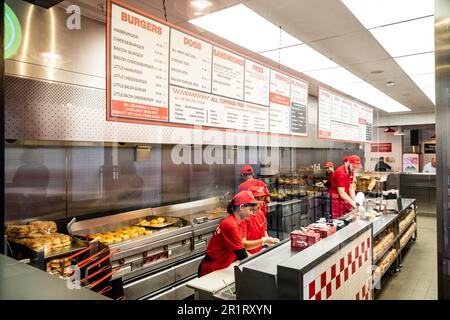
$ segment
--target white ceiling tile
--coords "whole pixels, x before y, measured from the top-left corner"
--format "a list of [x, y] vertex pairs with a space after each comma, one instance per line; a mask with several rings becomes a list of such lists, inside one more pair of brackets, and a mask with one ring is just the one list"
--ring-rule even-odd
[[330, 59], [324, 56], [306, 44], [296, 46], [264, 53], [261, 54], [267, 57], [288, 67], [300, 72], [304, 72], [310, 70], [314, 70], [338, 67], [338, 65]]
[[218, 35], [230, 41], [255, 52], [259, 52], [276, 49], [287, 46], [303, 43], [282, 30], [280, 34], [280, 28], [262, 17], [244, 5], [240, 4], [235, 6], [224, 9], [189, 21], [191, 23], [202, 28]]
[[434, 14], [434, 0], [341, 0], [345, 5], [367, 29], [403, 21]]
[[433, 73], [435, 70], [435, 52], [430, 52], [432, 53], [421, 54], [403, 57], [395, 58], [395, 60], [406, 73], [410, 76], [424, 74], [429, 73]]
[[394, 58], [402, 56], [428, 52], [434, 51], [435, 46], [434, 41], [434, 17], [420, 19], [406, 22], [379, 28], [369, 30], [376, 39], [386, 50]]

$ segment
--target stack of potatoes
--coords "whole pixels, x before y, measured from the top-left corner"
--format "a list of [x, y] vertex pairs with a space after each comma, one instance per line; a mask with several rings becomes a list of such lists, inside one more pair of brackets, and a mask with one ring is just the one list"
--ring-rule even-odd
[[118, 243], [132, 238], [136, 238], [140, 236], [152, 234], [152, 231], [148, 230], [147, 231], [144, 227], [132, 226], [130, 227], [126, 227], [118, 229], [114, 231], [109, 231], [102, 233], [98, 233], [90, 235], [90, 238], [98, 238], [100, 242], [106, 245], [110, 245], [114, 243]]

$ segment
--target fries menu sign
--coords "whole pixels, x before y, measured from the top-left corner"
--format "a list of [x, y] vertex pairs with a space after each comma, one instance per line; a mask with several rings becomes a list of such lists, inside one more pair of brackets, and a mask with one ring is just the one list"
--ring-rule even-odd
[[202, 126], [222, 129], [234, 129], [299, 136], [307, 136], [307, 118], [308, 84], [305, 80], [299, 79], [235, 52], [201, 37], [171, 25], [129, 6], [116, 1], [108, 1], [107, 38], [107, 120], [182, 127]]

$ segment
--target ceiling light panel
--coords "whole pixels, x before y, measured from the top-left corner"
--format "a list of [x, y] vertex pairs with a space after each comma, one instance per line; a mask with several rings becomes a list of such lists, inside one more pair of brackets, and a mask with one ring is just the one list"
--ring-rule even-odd
[[305, 72], [305, 74], [322, 82], [332, 87], [336, 88], [341, 85], [344, 85], [354, 83], [362, 82], [362, 80], [345, 69], [341, 67], [336, 67], [338, 68], [334, 68], [323, 70], [313, 71], [309, 72]]
[[422, 17], [430, 15], [434, 15], [434, 0], [341, 0], [345, 5], [362, 24], [368, 29], [385, 25]]
[[393, 58], [408, 55], [435, 51], [434, 36], [434, 17], [429, 17], [420, 19], [369, 30], [376, 39], [386, 50]]
[[423, 74], [432, 73], [435, 71], [435, 52], [430, 52], [432, 53], [421, 54], [403, 57], [395, 58], [395, 60], [404, 71], [410, 76]]
[[262, 53], [262, 55], [297, 71], [301, 72], [305, 72], [307, 71], [339, 67], [335, 62], [321, 54], [307, 45], [303, 44], [304, 45], [300, 45], [279, 50]]
[[259, 52], [276, 49], [303, 43], [282, 30], [280, 34], [280, 28], [262, 17], [244, 5], [240, 4], [235, 6], [224, 9], [189, 21], [191, 23], [230, 41], [255, 52]]
[[410, 76], [410, 77], [431, 101], [435, 104], [435, 74], [433, 71], [433, 73], [417, 75]]

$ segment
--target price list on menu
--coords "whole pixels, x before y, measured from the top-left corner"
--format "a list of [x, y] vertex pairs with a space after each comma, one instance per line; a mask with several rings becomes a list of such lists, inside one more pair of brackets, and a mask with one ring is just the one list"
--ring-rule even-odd
[[[139, 15], [131, 11], [112, 4], [111, 13], [113, 24], [111, 29], [110, 54], [110, 116], [128, 119], [140, 119], [156, 121], [168, 121], [168, 88], [169, 27]], [[138, 25], [131, 23], [137, 19], [142, 23]]]
[[244, 59], [230, 52], [214, 46], [213, 51], [213, 60], [212, 83], [212, 93], [218, 95], [242, 100], [244, 93], [244, 83], [245, 61]]
[[[116, 4], [116, 0], [111, 0], [107, 12], [107, 26], [108, 62], [107, 77], [108, 81], [107, 96], [108, 120], [143, 123], [166, 122], [170, 124], [188, 126], [201, 126], [300, 136], [307, 136], [308, 110], [308, 83], [245, 57], [235, 52], [216, 45], [201, 37], [175, 27], [171, 27], [143, 12], [124, 4]], [[358, 112], [358, 120], [364, 115]]]
[[319, 88], [318, 111], [319, 120], [318, 123], [318, 138], [357, 142], [368, 142], [372, 141], [373, 135], [373, 109], [360, 104], [347, 98], [342, 97], [326, 89]]
[[206, 42], [189, 35], [183, 33], [175, 29], [171, 29], [170, 62], [170, 83], [174, 85], [206, 92], [211, 92], [211, 64], [212, 46]]
[[269, 96], [270, 104], [270, 132], [282, 134], [290, 134], [290, 83], [291, 81], [289, 77], [285, 75], [275, 71], [271, 72], [270, 92]]
[[266, 67], [249, 60], [246, 60], [245, 71], [245, 90], [244, 92], [245, 96], [245, 100], [254, 103], [262, 105], [269, 106], [270, 79], [270, 69]]
[[307, 136], [307, 111], [308, 87], [307, 83], [293, 79], [292, 78], [291, 85], [291, 104], [290, 108], [291, 124], [290, 133], [296, 135], [300, 135]]

